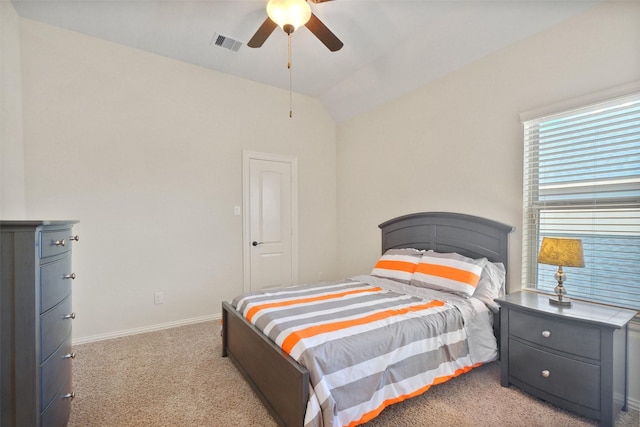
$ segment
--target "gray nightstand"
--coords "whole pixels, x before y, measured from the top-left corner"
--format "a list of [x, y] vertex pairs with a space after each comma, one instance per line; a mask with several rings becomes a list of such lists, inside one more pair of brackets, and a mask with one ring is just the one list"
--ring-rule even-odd
[[601, 425], [614, 426], [616, 415], [627, 407], [628, 322], [636, 315], [634, 311], [575, 301], [571, 307], [550, 306], [547, 296], [529, 292], [516, 292], [496, 300], [501, 306], [501, 385], [506, 387], [512, 384], [537, 397], [582, 415], [600, 420]]

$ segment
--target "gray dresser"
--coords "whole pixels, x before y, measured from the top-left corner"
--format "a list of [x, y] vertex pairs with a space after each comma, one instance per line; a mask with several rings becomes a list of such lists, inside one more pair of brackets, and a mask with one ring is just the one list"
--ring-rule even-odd
[[59, 427], [67, 424], [74, 394], [72, 384], [72, 361], [75, 356], [71, 347], [71, 336], [72, 324], [75, 314], [72, 310], [72, 283], [75, 276], [72, 267], [72, 246], [79, 238], [73, 234], [72, 227], [78, 221], [0, 221], [1, 240], [0, 301], [0, 420], [0, 427], [26, 426], [46, 426]]
[[501, 306], [501, 386], [514, 385], [535, 396], [582, 415], [600, 420], [600, 425], [613, 426], [620, 411], [627, 409], [628, 322], [636, 315], [634, 311], [576, 301], [569, 307], [561, 307], [549, 304], [548, 297], [530, 292], [516, 292], [496, 300]]

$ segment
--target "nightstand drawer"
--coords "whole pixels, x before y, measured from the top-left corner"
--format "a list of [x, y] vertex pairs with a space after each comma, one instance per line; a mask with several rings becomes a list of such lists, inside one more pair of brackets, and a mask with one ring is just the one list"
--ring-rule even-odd
[[600, 409], [600, 370], [599, 366], [556, 355], [530, 347], [518, 341], [509, 339], [509, 369], [510, 375], [540, 390], [576, 404], [598, 410]]
[[581, 325], [576, 323], [569, 323], [549, 317], [544, 317], [518, 311], [509, 310], [509, 334], [527, 341], [559, 351], [600, 361], [600, 329]]

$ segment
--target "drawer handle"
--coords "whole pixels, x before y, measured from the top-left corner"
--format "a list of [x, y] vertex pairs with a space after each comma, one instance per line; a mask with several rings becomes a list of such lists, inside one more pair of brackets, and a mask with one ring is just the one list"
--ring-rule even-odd
[[75, 280], [76, 276], [75, 272], [70, 274], [64, 275], [63, 278], [66, 279], [70, 279]]
[[550, 376], [550, 371], [548, 370], [545, 370], [541, 371], [541, 373], [542, 377], [547, 378]]
[[79, 235], [74, 235], [76, 236], [71, 236], [68, 238], [72, 241], [74, 241], [78, 242], [79, 240]]
[[75, 397], [75, 392], [70, 392], [72, 393], [67, 393], [62, 396], [62, 399], [68, 399], [73, 400]]
[[75, 312], [70, 313], [72, 314], [67, 314], [62, 316], [62, 318], [66, 320], [67, 319], [75, 319], [76, 317], [76, 316]]
[[54, 242], [55, 246], [63, 246], [63, 248], [66, 244], [66, 241], [63, 239], [61, 240], [57, 240]]
[[73, 352], [72, 353], [66, 354], [62, 356], [62, 359], [75, 359], [77, 353]]
[[550, 337], [551, 336], [551, 332], [547, 330], [543, 330], [545, 331], [542, 331], [542, 336], [546, 338]]

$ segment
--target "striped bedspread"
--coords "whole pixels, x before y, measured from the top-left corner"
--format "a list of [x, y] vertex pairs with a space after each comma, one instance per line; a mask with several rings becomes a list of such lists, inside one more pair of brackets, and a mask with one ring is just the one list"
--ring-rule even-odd
[[423, 393], [431, 387], [467, 371], [474, 367], [471, 361], [462, 315], [453, 305], [439, 300], [426, 300], [353, 280], [339, 282], [298, 286], [243, 295], [235, 298], [232, 303], [237, 310], [293, 358], [309, 370], [311, 387], [305, 420], [305, 426], [355, 426], [371, 420], [389, 405]]

